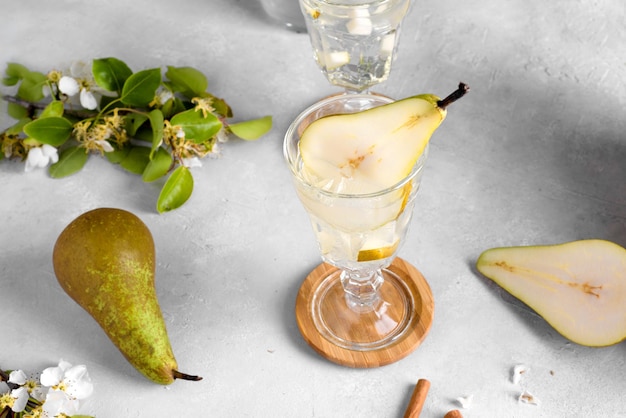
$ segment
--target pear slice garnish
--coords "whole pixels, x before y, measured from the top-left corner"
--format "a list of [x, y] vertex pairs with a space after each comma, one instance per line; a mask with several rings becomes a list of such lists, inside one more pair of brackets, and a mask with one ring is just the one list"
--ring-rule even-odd
[[365, 194], [372, 193], [392, 187], [409, 175], [426, 148], [433, 133], [445, 119], [448, 105], [464, 95], [470, 89], [462, 82], [456, 91], [442, 100], [433, 94], [424, 94], [404, 99], [355, 113], [326, 116], [311, 123], [304, 131], [299, 144], [303, 165], [303, 173], [309, 182], [330, 192], [350, 194]]

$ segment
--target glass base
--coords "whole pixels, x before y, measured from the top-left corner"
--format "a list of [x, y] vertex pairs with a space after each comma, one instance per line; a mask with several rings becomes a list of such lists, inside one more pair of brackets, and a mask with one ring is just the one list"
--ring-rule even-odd
[[[328, 360], [344, 366], [360, 368], [370, 368], [383, 366], [398, 361], [413, 352], [427, 336], [433, 322], [434, 304], [432, 292], [425, 278], [414, 266], [397, 256], [387, 269], [387, 283], [383, 287], [381, 301], [376, 308], [358, 312], [360, 309], [350, 309], [346, 303], [341, 285], [337, 283], [340, 273], [338, 269], [326, 263], [322, 263], [309, 273], [299, 289], [295, 306], [296, 321], [302, 337], [317, 353]], [[413, 306], [399, 304], [397, 299], [412, 302]]]
[[359, 306], [351, 303], [343, 288], [340, 277], [342, 271], [336, 270], [323, 279], [313, 295], [311, 315], [318, 332], [331, 343], [339, 347], [359, 351], [377, 350], [392, 344], [406, 332], [415, 319], [415, 302], [410, 290], [400, 277], [391, 271], [383, 268], [382, 273], [384, 281], [379, 290], [377, 299], [373, 305]]

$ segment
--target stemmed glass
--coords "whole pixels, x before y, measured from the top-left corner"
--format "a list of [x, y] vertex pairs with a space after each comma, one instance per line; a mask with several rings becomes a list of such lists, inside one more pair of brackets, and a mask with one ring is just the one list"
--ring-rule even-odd
[[331, 84], [344, 88], [344, 92], [323, 99], [302, 112], [290, 126], [284, 139], [284, 156], [290, 168], [298, 196], [310, 218], [321, 253], [323, 262], [309, 274], [301, 285], [296, 302], [296, 319], [303, 337], [319, 353], [331, 361], [351, 367], [375, 367], [391, 363], [405, 357], [421, 343], [431, 326], [434, 304], [428, 283], [416, 268], [396, 256], [406, 235], [427, 154], [427, 149], [408, 175], [394, 186], [364, 194], [339, 193], [308, 177], [301, 158], [299, 146], [300, 137], [308, 125], [317, 119], [328, 115], [351, 113], [394, 102], [386, 96], [369, 93], [369, 88], [387, 79], [396, 50], [400, 26], [409, 6], [409, 0], [300, 0], [316, 62]]
[[397, 47], [401, 23], [409, 8], [410, 0], [299, 0], [313, 49], [315, 60], [323, 73], [331, 84], [344, 88], [346, 93], [361, 92], [368, 92], [370, 87], [384, 81], [388, 78]]
[[[427, 154], [427, 149], [408, 175], [390, 188], [364, 194], [339, 193], [327, 189], [323, 183], [312, 181], [303, 166], [299, 144], [302, 133], [311, 122], [326, 115], [340, 113], [347, 107], [359, 107], [360, 95], [340, 95], [327, 98], [313, 105], [298, 116], [288, 129], [284, 142], [284, 155], [291, 172], [298, 197], [309, 215], [322, 257], [323, 262], [308, 275], [301, 286], [296, 302], [296, 317], [299, 328], [306, 341], [319, 353], [331, 361], [351, 367], [376, 367], [399, 360], [414, 350], [425, 337], [432, 323], [434, 303], [429, 285], [417, 269], [396, 256], [407, 233]], [[393, 101], [383, 96], [375, 97], [366, 104], [376, 106]]]

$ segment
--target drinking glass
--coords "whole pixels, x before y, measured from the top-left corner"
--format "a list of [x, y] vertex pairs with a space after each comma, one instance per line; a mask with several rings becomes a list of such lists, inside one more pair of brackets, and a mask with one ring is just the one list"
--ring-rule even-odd
[[297, 33], [306, 32], [306, 29], [304, 19], [300, 10], [299, 0], [261, 0], [261, 5], [268, 16], [273, 20], [283, 25], [288, 29]]
[[308, 343], [325, 357], [340, 364], [355, 367], [375, 367], [395, 361], [409, 354], [424, 338], [432, 320], [433, 301], [429, 286], [416, 268], [395, 257], [407, 233], [427, 154], [426, 150], [406, 177], [391, 187], [368, 194], [347, 194], [330, 191], [321, 183], [308, 177], [299, 150], [300, 137], [308, 125], [317, 119], [332, 114], [357, 112], [394, 101], [383, 96], [355, 93], [328, 97], [308, 108], [298, 116], [288, 129], [284, 141], [284, 156], [291, 172], [297, 194], [310, 219], [323, 261], [305, 280], [298, 295], [296, 313], [299, 328]]
[[299, 0], [314, 53], [315, 60], [323, 73], [331, 84], [344, 88], [346, 92], [366, 92], [371, 87], [387, 79], [395, 56], [402, 21], [409, 7], [410, 0]]

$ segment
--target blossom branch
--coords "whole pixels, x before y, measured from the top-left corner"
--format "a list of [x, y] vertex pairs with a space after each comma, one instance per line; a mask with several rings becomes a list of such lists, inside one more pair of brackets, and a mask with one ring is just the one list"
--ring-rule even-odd
[[[25, 100], [14, 96], [8, 95], [3, 95], [2, 99], [10, 103], [16, 104], [27, 109], [28, 114], [32, 116], [35, 110], [44, 110], [47, 104], [38, 102], [36, 103]], [[73, 116], [83, 119], [94, 117], [98, 113], [81, 110], [64, 108], [64, 112], [66, 115]]]

